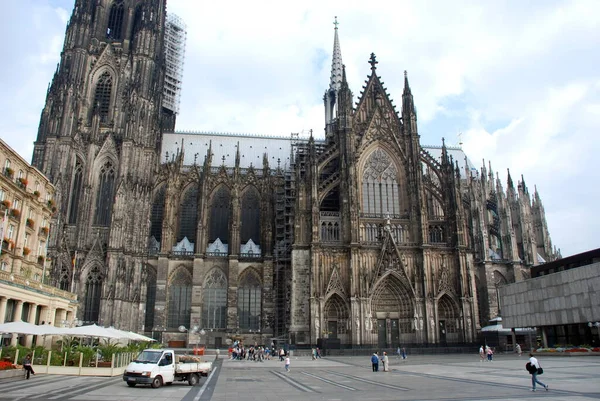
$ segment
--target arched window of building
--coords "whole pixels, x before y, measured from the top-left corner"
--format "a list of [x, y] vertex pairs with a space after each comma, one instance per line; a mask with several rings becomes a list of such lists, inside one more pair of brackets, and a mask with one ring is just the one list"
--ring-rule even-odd
[[179, 217], [179, 230], [177, 238], [177, 242], [181, 241], [186, 236], [191, 243], [195, 243], [196, 239], [198, 208], [198, 185], [195, 183], [188, 187], [181, 199]]
[[208, 275], [203, 286], [202, 324], [203, 328], [214, 329], [221, 329], [226, 328], [227, 320], [227, 281], [223, 272], [219, 269], [215, 267]]
[[98, 266], [94, 266], [87, 277], [85, 285], [85, 296], [84, 307], [83, 320], [87, 322], [98, 322], [100, 307], [100, 303], [102, 287], [102, 281], [103, 281], [101, 272]]
[[392, 217], [404, 214], [408, 207], [406, 200], [400, 194], [400, 184], [398, 181], [398, 169], [386, 152], [380, 149], [376, 149], [369, 157], [364, 167], [364, 171], [362, 177], [362, 213], [368, 217], [385, 217], [389, 213]]
[[98, 114], [99, 118], [102, 123], [107, 123], [109, 118], [111, 100], [112, 84], [112, 77], [108, 71], [105, 71], [99, 78], [97, 82], [94, 97], [94, 103], [93, 108], [94, 114]]
[[260, 199], [259, 194], [256, 188], [252, 187], [245, 191], [242, 197], [241, 210], [241, 243], [245, 244], [251, 239], [256, 245], [260, 245]]
[[432, 220], [440, 220], [444, 219], [444, 211], [442, 206], [438, 199], [434, 195], [428, 191], [426, 191], [427, 202], [428, 218]]
[[255, 272], [251, 271], [243, 275], [238, 288], [238, 312], [239, 328], [242, 330], [253, 330], [255, 331], [260, 329], [261, 304], [262, 298], [262, 291], [259, 277]]
[[122, 33], [124, 14], [124, 8], [122, 0], [116, 0], [111, 7], [109, 17], [106, 35], [108, 39], [117, 40], [122, 39]]
[[101, 168], [100, 172], [97, 196], [96, 201], [96, 206], [94, 223], [95, 225], [106, 226], [110, 225], [112, 207], [114, 202], [113, 195], [114, 197], [115, 174], [112, 164], [108, 162]]
[[151, 216], [151, 223], [150, 236], [153, 237], [160, 243], [162, 236], [162, 226], [164, 214], [165, 195], [166, 191], [166, 186], [162, 186], [155, 194], [152, 207]]
[[211, 205], [209, 232], [209, 242], [212, 242], [219, 238], [223, 244], [229, 244], [229, 230], [230, 208], [230, 190], [225, 186], [221, 186], [214, 194], [212, 198]]
[[437, 225], [433, 226], [429, 226], [429, 242], [432, 243], [442, 243], [445, 241], [444, 236], [444, 230], [442, 226], [438, 226]]
[[192, 283], [190, 275], [186, 272], [184, 268], [179, 268], [170, 281], [168, 288], [168, 319], [167, 326], [170, 328], [176, 328], [182, 325], [189, 328], [191, 313]]
[[72, 184], [71, 197], [69, 210], [68, 224], [76, 224], [77, 220], [78, 209], [81, 192], [83, 172], [83, 168], [81, 162], [78, 160], [75, 167]]

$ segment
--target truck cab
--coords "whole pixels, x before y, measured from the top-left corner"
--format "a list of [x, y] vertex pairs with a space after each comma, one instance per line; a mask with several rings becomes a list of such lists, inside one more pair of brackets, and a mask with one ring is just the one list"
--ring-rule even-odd
[[157, 388], [166, 383], [172, 383], [175, 378], [175, 355], [173, 350], [157, 349], [148, 349], [141, 352], [136, 359], [131, 362], [125, 370], [123, 378], [131, 388], [137, 384], [150, 384], [153, 388]]

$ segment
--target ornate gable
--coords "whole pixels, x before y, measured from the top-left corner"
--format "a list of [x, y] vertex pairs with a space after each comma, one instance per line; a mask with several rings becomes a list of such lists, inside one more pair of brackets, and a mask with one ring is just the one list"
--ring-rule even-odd
[[108, 65], [113, 68], [115, 72], [119, 70], [119, 63], [112, 45], [109, 43], [100, 51], [100, 55], [94, 64], [93, 62], [91, 67], [99, 66]]
[[335, 265], [332, 271], [327, 288], [325, 293], [327, 299], [331, 294], [336, 293], [344, 297], [346, 294], [344, 287], [341, 280], [339, 270], [337, 265]]
[[104, 142], [97, 155], [97, 159], [105, 155], [109, 155], [111, 159], [115, 159], [115, 162], [118, 157], [118, 152], [116, 144], [112, 135], [113, 134], [108, 134]]
[[384, 84], [376, 74], [376, 63], [375, 56], [372, 52], [370, 62], [372, 71], [360, 95], [355, 114], [355, 124], [358, 129], [359, 136], [362, 136], [370, 122], [376, 110], [380, 111], [380, 118], [386, 121], [389, 128], [394, 132], [400, 133], [401, 122], [394, 105], [383, 84]]
[[400, 278], [400, 279], [407, 288], [411, 288], [414, 294], [414, 288], [403, 261], [403, 258], [397, 247], [391, 232], [390, 222], [388, 218], [384, 231], [384, 239], [379, 259], [377, 262], [371, 281], [371, 287], [373, 288], [379, 279], [389, 273], [393, 273]]

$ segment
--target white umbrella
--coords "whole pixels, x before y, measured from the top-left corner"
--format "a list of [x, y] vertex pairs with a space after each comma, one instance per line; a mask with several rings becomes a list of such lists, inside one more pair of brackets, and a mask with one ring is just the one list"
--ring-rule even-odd
[[48, 334], [46, 331], [44, 326], [40, 326], [25, 322], [19, 321], [0, 324], [0, 333], [14, 333], [32, 335], [41, 335]]
[[124, 337], [106, 328], [92, 324], [92, 325], [69, 328], [59, 329], [57, 333], [52, 333], [54, 334], [71, 336], [82, 337], [99, 337], [116, 339]]
[[132, 332], [128, 332], [134, 337], [134, 340], [139, 341], [145, 341], [152, 342], [156, 341], [156, 340], [150, 337], [145, 336], [137, 333]]

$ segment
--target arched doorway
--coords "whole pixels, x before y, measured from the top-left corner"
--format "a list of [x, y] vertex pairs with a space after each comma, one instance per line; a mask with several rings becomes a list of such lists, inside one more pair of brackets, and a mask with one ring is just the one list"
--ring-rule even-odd
[[371, 309], [373, 317], [376, 321], [377, 346], [383, 348], [392, 347], [396, 347], [401, 344], [415, 342], [415, 330], [413, 326], [414, 312], [414, 306], [413, 297], [410, 292], [397, 276], [391, 274], [381, 280], [375, 289], [371, 301]]

